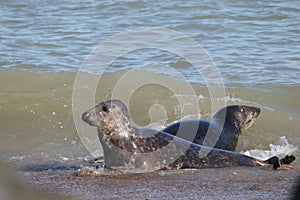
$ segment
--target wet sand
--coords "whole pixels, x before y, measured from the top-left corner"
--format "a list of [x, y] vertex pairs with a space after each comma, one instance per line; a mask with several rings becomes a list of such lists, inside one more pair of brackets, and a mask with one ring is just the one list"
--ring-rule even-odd
[[125, 174], [108, 170], [99, 176], [95, 177], [83, 176], [76, 176], [77, 170], [60, 170], [54, 171], [48, 170], [36, 172], [34, 171], [19, 171], [18, 174], [24, 177], [29, 186], [36, 191], [45, 191], [52, 194], [59, 194], [72, 199], [174, 199], [246, 199], [250, 200], [259, 199], [290, 199], [297, 181], [300, 177], [300, 169], [285, 170], [277, 171], [243, 167], [237, 167], [233, 168], [211, 169], [193, 169], [183, 170], [161, 171], [143, 174]]

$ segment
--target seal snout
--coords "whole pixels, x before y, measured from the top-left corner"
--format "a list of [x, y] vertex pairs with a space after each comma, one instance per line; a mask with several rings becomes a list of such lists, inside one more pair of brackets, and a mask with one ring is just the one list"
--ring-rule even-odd
[[256, 118], [260, 115], [261, 109], [257, 107], [254, 107], [253, 111], [253, 115], [255, 119]]
[[81, 117], [82, 117], [82, 120], [86, 122], [88, 122], [88, 119], [90, 115], [88, 112], [84, 112]]
[[96, 126], [95, 120], [89, 112], [89, 111], [85, 112], [84, 112], [81, 117], [82, 117], [82, 120], [92, 126]]

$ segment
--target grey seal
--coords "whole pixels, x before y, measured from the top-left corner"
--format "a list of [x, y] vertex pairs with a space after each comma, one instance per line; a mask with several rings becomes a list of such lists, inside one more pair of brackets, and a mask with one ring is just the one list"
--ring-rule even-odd
[[[177, 122], [166, 127], [163, 131], [190, 141], [197, 144], [203, 145], [204, 139], [206, 139], [206, 146], [210, 146], [215, 148], [227, 150], [231, 151], [235, 151], [238, 141], [239, 137], [243, 130], [248, 129], [252, 125], [253, 125], [260, 113], [260, 108], [256, 107], [241, 105], [230, 105], [221, 109], [213, 116], [211, 120], [189, 120]], [[217, 141], [214, 137], [218, 137]]]
[[82, 119], [91, 126], [97, 126], [99, 139], [103, 146], [105, 163], [109, 168], [136, 172], [146, 172], [163, 169], [203, 168], [215, 168], [233, 166], [240, 166], [259, 167], [277, 169], [287, 160], [291, 163], [296, 157], [290, 156], [280, 160], [277, 156], [271, 158], [265, 161], [261, 161], [256, 159], [239, 153], [213, 148], [207, 147], [193, 143], [165, 132], [152, 129], [139, 128], [132, 125], [127, 107], [121, 100], [107, 100], [99, 104], [82, 114]]

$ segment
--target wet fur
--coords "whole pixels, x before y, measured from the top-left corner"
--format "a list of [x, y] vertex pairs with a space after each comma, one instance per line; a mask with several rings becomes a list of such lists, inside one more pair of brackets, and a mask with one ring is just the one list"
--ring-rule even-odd
[[[211, 121], [205, 120], [190, 120], [178, 122], [170, 125], [161, 131], [163, 131], [182, 138], [193, 142], [197, 144], [203, 145], [204, 140], [206, 137], [206, 146], [208, 146], [220, 149], [235, 151], [238, 142], [239, 136], [243, 130], [248, 128], [254, 123], [255, 119], [259, 116], [260, 112], [260, 108], [241, 105], [230, 105], [219, 110], [213, 117]], [[209, 132], [208, 134], [209, 126], [211, 126]], [[209, 136], [213, 139], [211, 139], [205, 136]], [[217, 141], [214, 139], [218, 137]]]
[[[124, 103], [118, 100], [109, 100], [100, 103], [88, 111], [82, 114], [82, 119], [89, 124], [97, 127], [100, 141], [103, 145], [105, 162], [106, 166], [116, 169], [134, 169], [143, 171], [149, 171], [163, 169], [196, 168], [208, 168], [234, 166], [248, 166], [257, 167], [276, 168], [281, 165], [279, 158], [275, 157], [266, 161], [260, 161], [245, 155], [233, 152], [198, 145], [174, 136], [168, 133], [151, 129], [142, 129], [132, 126], [127, 108]], [[209, 152], [205, 157], [201, 156], [203, 152]]]

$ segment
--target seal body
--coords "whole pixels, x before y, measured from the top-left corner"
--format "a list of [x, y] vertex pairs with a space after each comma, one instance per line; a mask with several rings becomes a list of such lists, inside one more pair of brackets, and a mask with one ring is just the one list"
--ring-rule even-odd
[[194, 143], [207, 146], [226, 150], [235, 151], [238, 141], [239, 136], [243, 130], [249, 128], [253, 124], [260, 113], [260, 108], [256, 107], [252, 107], [243, 105], [230, 105], [219, 110], [213, 117], [210, 121], [204, 120], [193, 120], [181, 121], [170, 125], [161, 131], [169, 133], [190, 141]]
[[226, 167], [229, 166], [243, 166], [276, 168], [282, 164], [277, 156], [265, 161], [260, 161], [256, 159], [239, 153], [213, 148], [206, 147], [201, 145], [195, 144], [188, 141], [165, 132], [152, 129], [145, 129], [136, 127], [131, 124], [129, 113], [125, 104], [119, 100], [108, 100], [100, 103], [88, 111], [82, 114], [82, 119], [89, 124], [97, 127], [99, 138], [103, 146], [105, 163], [109, 167], [115, 169], [137, 172], [147, 172], [162, 169], [200, 168]]

